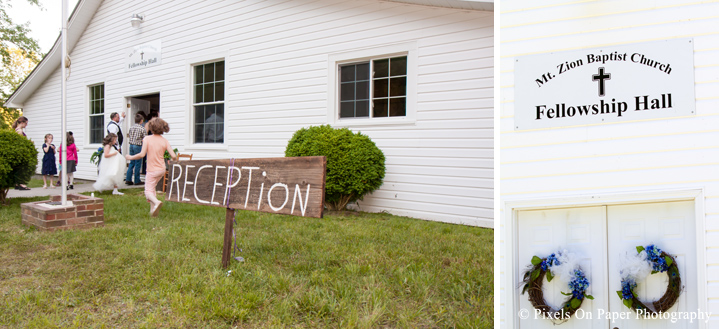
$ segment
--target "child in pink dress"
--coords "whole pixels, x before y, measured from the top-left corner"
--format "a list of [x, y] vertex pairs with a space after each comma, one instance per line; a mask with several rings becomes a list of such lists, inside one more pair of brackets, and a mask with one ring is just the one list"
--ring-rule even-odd
[[145, 194], [147, 199], [151, 204], [150, 214], [154, 217], [158, 215], [162, 202], [157, 199], [156, 194], [156, 186], [165, 173], [166, 169], [164, 158], [165, 151], [168, 151], [172, 159], [177, 159], [177, 157], [168, 141], [161, 135], [169, 131], [169, 126], [167, 122], [158, 117], [150, 120], [147, 124], [148, 131], [153, 133], [143, 139], [142, 149], [140, 153], [133, 155], [126, 155], [126, 160], [135, 160], [140, 159], [147, 155], [147, 165], [145, 185]]
[[[67, 162], [66, 167], [67, 177], [68, 183], [67, 190], [74, 189], [73, 185], [74, 181], [74, 172], [76, 171], [76, 167], [78, 156], [77, 148], [74, 142], [74, 138], [71, 132], [68, 132], [66, 136], [67, 152]], [[59, 162], [62, 167], [62, 147], [58, 147]], [[57, 181], [60, 182], [60, 180]]]

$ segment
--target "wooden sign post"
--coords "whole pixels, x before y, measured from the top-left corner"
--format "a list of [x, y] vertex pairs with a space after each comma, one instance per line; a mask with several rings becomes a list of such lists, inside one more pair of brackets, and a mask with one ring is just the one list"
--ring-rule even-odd
[[166, 183], [166, 201], [222, 207], [226, 208], [222, 265], [225, 269], [229, 264], [232, 241], [233, 224], [236, 209], [309, 217], [322, 218], [324, 205], [325, 176], [326, 172], [326, 157], [301, 157], [175, 161], [170, 162], [169, 179]]

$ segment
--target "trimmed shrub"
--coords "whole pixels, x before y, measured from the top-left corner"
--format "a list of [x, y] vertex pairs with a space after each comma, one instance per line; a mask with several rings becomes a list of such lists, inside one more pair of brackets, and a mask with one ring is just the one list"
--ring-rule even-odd
[[367, 194], [379, 188], [382, 184], [385, 173], [385, 158], [383, 153], [368, 136], [359, 133], [354, 133], [347, 128], [335, 129], [326, 124], [321, 126], [313, 126], [296, 131], [288, 143], [285, 153], [285, 157], [312, 156], [325, 156], [327, 160], [325, 191], [325, 205], [331, 210], [343, 210], [348, 203], [360, 200]]
[[38, 162], [37, 156], [38, 152], [33, 143], [25, 137], [18, 134], [13, 130], [4, 129], [0, 131], [0, 204], [6, 204], [6, 197], [9, 189], [14, 188], [16, 184], [23, 184], [28, 183], [35, 172]]

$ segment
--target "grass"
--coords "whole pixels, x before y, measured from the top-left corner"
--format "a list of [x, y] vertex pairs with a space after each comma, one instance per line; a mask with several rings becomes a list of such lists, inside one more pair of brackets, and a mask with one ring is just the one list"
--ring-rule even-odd
[[44, 232], [23, 226], [20, 221], [20, 203], [45, 199], [41, 198], [10, 199], [10, 205], [0, 209], [0, 328], [364, 328], [387, 327], [420, 328], [492, 328], [493, 321], [493, 230], [432, 222], [385, 214], [331, 215], [321, 219], [305, 218], [240, 211], [236, 228], [245, 263], [232, 261], [228, 271], [220, 267], [225, 209], [167, 202], [157, 218], [148, 217], [149, 206], [139, 190], [131, 189], [123, 197], [101, 194], [105, 201], [105, 227], [87, 230]]
[[[32, 188], [42, 188], [43, 184], [43, 180], [41, 175], [35, 175], [26, 185], [27, 187]], [[74, 180], [73, 185], [78, 185], [84, 183], [80, 180], [75, 179], [77, 180]], [[57, 182], [57, 177], [55, 176], [54, 175], [52, 179], [53, 183]], [[48, 183], [49, 185], [49, 181], [48, 179]]]

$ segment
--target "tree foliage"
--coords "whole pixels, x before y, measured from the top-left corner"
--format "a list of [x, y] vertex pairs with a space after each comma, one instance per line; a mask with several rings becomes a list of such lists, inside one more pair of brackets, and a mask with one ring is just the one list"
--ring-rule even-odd
[[[15, 48], [19, 49], [26, 58], [37, 57], [40, 51], [39, 45], [36, 40], [27, 36], [30, 31], [29, 27], [29, 23], [18, 24], [11, 19], [5, 10], [11, 7], [10, 1], [4, 0], [0, 0], [0, 53], [4, 65], [10, 64], [11, 55], [9, 50]], [[31, 4], [39, 6], [38, 0], [25, 0]]]
[[4, 204], [8, 190], [18, 184], [23, 184], [29, 182], [36, 169], [38, 162], [37, 156], [38, 152], [33, 142], [21, 135], [10, 129], [0, 129], [0, 204]]
[[[28, 36], [29, 31], [28, 23], [18, 24], [11, 19], [5, 10], [11, 7], [10, 1], [4, 0], [0, 0], [0, 56], [2, 56], [2, 66], [0, 70], [0, 95], [2, 104], [0, 104], [0, 129], [5, 129], [21, 114], [20, 110], [4, 107], [5, 102], [37, 64], [41, 58], [39, 45], [36, 40]], [[40, 7], [38, 0], [25, 0], [31, 4]]]
[[299, 129], [288, 143], [285, 153], [286, 157], [301, 156], [325, 156], [327, 160], [325, 191], [325, 204], [331, 210], [344, 210], [347, 204], [362, 199], [364, 195], [377, 189], [382, 185], [385, 172], [385, 158], [383, 153], [368, 136], [359, 133], [354, 133], [347, 128], [335, 129], [327, 125]]
[[[9, 49], [10, 59], [9, 65], [3, 65], [0, 69], [0, 94], [3, 103], [7, 100], [14, 91], [24, 80], [27, 76], [34, 68], [40, 60], [35, 53], [31, 53], [30, 57], [26, 57], [19, 48]], [[0, 106], [0, 129], [4, 129], [9, 127], [15, 119], [21, 115], [21, 110]]]

